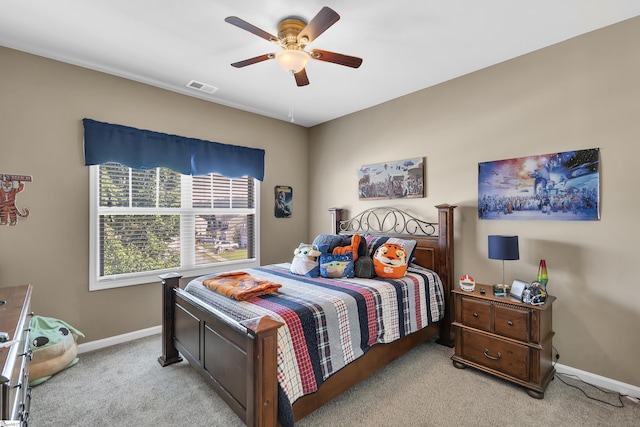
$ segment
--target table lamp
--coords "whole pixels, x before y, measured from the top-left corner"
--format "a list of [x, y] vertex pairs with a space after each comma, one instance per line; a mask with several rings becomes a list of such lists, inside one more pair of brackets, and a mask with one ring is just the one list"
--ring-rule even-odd
[[519, 258], [518, 236], [490, 235], [488, 237], [488, 255], [489, 259], [502, 260], [502, 285], [504, 285], [504, 260], [518, 260]]

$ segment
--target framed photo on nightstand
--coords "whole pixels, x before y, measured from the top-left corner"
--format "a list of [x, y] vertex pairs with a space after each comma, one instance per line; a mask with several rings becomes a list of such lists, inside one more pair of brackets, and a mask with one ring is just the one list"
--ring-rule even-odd
[[516, 279], [516, 280], [513, 281], [509, 295], [520, 300], [522, 299], [522, 294], [524, 290], [528, 285], [528, 283]]

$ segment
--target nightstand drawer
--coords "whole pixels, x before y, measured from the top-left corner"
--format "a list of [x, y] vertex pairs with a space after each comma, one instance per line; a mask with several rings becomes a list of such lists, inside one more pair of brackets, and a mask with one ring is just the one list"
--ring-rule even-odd
[[524, 381], [529, 381], [529, 348], [526, 346], [507, 341], [491, 336], [479, 333], [466, 329], [462, 329], [457, 332], [461, 334], [462, 344], [462, 357], [468, 360]]
[[494, 332], [500, 335], [525, 342], [529, 342], [529, 326], [528, 324], [530, 312], [528, 309], [524, 309], [512, 306], [504, 306], [496, 303], [495, 308], [495, 315]]
[[491, 304], [488, 302], [480, 300], [468, 298], [462, 298], [461, 302], [462, 308], [462, 323], [468, 326], [487, 331], [491, 331]]

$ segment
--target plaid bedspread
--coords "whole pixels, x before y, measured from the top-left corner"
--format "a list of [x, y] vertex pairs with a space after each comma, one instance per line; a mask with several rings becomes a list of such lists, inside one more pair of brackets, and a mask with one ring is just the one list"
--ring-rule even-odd
[[301, 396], [315, 392], [329, 376], [362, 355], [375, 343], [389, 343], [441, 319], [444, 315], [444, 297], [440, 278], [432, 271], [413, 265], [409, 267], [406, 276], [401, 279], [344, 279], [311, 278], [289, 273], [290, 263], [284, 263], [243, 270], [258, 278], [283, 285], [277, 293], [251, 298], [245, 301], [235, 301], [203, 287], [203, 281], [216, 275], [202, 276], [190, 282], [184, 289], [206, 303], [224, 312], [230, 317], [239, 321], [267, 315], [286, 324], [278, 330], [278, 379], [280, 395], [284, 394], [291, 404]]

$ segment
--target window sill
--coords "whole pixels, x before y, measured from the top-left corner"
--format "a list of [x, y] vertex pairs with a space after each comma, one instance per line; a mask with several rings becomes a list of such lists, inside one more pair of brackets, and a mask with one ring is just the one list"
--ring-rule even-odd
[[147, 272], [139, 274], [131, 274], [124, 277], [120, 276], [113, 276], [90, 280], [89, 291], [97, 291], [132, 286], [155, 283], [160, 283], [159, 275], [170, 273], [176, 273], [186, 277], [197, 277], [208, 274], [219, 273], [257, 267], [260, 265], [258, 259], [245, 260], [229, 262], [219, 265], [209, 265], [205, 267], [199, 267], [184, 269], [171, 269], [152, 272]]

